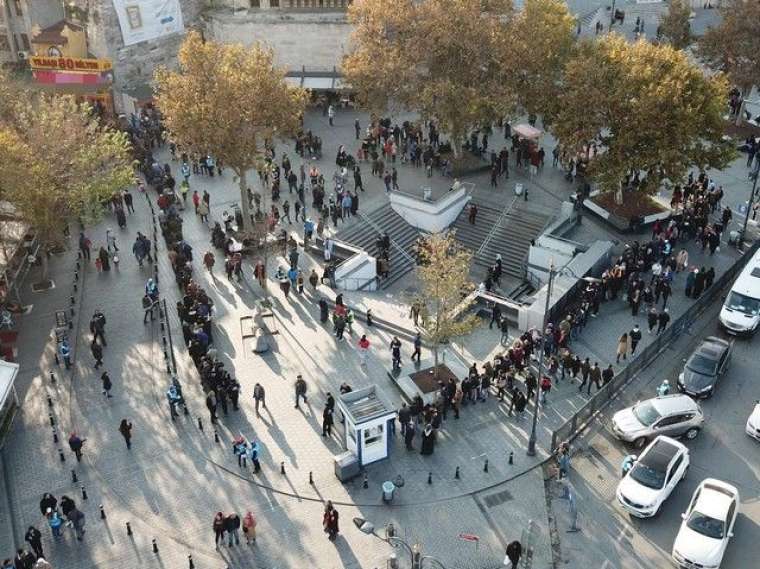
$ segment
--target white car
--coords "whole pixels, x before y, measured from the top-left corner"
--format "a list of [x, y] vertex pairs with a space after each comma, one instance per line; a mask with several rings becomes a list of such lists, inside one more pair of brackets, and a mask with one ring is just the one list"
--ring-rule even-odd
[[673, 545], [672, 558], [682, 569], [719, 569], [729, 541], [733, 534], [733, 530], [738, 511], [739, 493], [735, 487], [719, 480], [709, 478], [702, 481], [696, 490], [686, 512], [682, 514], [683, 521]]
[[747, 421], [745, 430], [746, 434], [759, 441], [760, 441], [760, 401], [756, 401], [754, 409]]
[[619, 483], [616, 494], [618, 501], [625, 510], [636, 517], [646, 518], [657, 515], [663, 503], [670, 495], [678, 483], [685, 478], [690, 461], [688, 449], [681, 443], [669, 437], [659, 435], [649, 444], [637, 458], [632, 467]]

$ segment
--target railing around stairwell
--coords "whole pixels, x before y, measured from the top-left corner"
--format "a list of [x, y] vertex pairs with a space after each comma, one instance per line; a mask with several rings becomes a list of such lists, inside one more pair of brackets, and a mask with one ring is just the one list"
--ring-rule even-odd
[[[398, 244], [394, 239], [390, 239], [391, 246], [399, 252], [403, 258], [412, 264], [412, 265], [416, 265], [417, 261]], [[385, 231], [380, 227], [365, 214], [362, 212], [358, 212], [358, 215], [373, 229], [380, 235]]]
[[501, 212], [499, 216], [476, 253], [477, 256], [481, 255], [488, 245], [506, 217], [512, 210], [519, 196], [514, 196], [510, 204], [505, 207]]

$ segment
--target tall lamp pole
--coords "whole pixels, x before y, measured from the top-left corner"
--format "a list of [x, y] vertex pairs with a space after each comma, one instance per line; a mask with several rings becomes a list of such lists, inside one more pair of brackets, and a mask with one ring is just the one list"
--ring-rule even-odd
[[757, 160], [757, 165], [750, 174], [750, 178], [754, 179], [749, 199], [740, 238], [740, 245], [743, 245], [745, 238], [750, 212], [752, 208], [760, 172], [760, 160]]
[[383, 541], [395, 547], [402, 546], [410, 556], [411, 566], [412, 569], [421, 569], [425, 566], [425, 562], [429, 561], [435, 564], [441, 569], [446, 569], [445, 565], [438, 559], [429, 555], [423, 555], [421, 546], [418, 542], [411, 546], [403, 539], [395, 535], [395, 529], [393, 525], [389, 523], [385, 528], [385, 537], [377, 534], [372, 523], [362, 518], [356, 517], [352, 519], [356, 527], [363, 533], [374, 536]]
[[539, 355], [538, 378], [539, 385], [536, 390], [535, 397], [535, 403], [530, 437], [528, 442], [527, 455], [533, 457], [536, 453], [536, 435], [539, 406], [540, 383], [543, 373], [545, 348], [546, 342], [546, 329], [548, 324], [550, 300], [552, 292], [555, 270], [553, 260], [550, 265], [549, 276], [541, 334], [542, 336], [541, 347], [541, 351]]

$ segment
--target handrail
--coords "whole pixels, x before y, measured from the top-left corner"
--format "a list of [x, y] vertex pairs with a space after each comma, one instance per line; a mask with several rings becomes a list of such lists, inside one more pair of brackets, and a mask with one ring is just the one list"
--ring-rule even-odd
[[495, 234], [496, 230], [500, 227], [503, 220], [509, 213], [512, 209], [518, 198], [515, 194], [511, 203], [503, 209], [496, 221], [476, 253], [476, 255], [481, 255], [486, 247], [490, 242]]
[[[394, 240], [390, 239], [391, 244], [406, 260], [416, 266], [417, 261], [410, 255]], [[361, 219], [362, 219], [380, 235], [384, 232], [382, 229], [364, 213], [360, 211], [358, 214]]]

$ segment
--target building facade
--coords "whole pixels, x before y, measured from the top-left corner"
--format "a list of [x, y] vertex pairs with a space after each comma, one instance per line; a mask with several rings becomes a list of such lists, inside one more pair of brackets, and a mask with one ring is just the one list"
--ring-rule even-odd
[[27, 60], [33, 49], [31, 43], [34, 27], [46, 28], [64, 19], [63, 3], [59, 0], [0, 0], [0, 65], [14, 64]]

